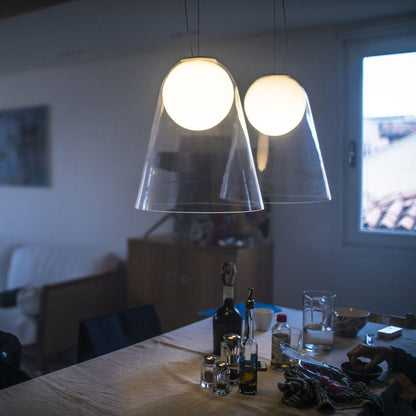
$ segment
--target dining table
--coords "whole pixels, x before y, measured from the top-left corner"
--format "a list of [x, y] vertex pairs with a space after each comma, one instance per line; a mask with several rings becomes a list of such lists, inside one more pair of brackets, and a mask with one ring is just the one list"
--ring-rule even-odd
[[[271, 331], [255, 331], [255, 337], [259, 347], [259, 360], [266, 362], [268, 371], [258, 372], [258, 390], [256, 395], [245, 395], [238, 392], [238, 386], [231, 386], [230, 394], [223, 396], [215, 395], [212, 390], [200, 387], [200, 370], [204, 355], [212, 351], [212, 318], [208, 317], [186, 326], [116, 351], [33, 379], [4, 389], [0, 391], [0, 414], [6, 416], [52, 416], [89, 415], [93, 416], [156, 415], [209, 415], [213, 416], [228, 415], [319, 415], [323, 413], [311, 408], [297, 408], [286, 405], [282, 400], [283, 393], [278, 389], [278, 383], [284, 382], [284, 372], [270, 368], [271, 344]], [[339, 368], [341, 363], [347, 360], [346, 352], [363, 341], [367, 333], [376, 333], [383, 325], [368, 322], [355, 338], [343, 338], [335, 336], [333, 346], [330, 352], [312, 355], [318, 360]], [[416, 330], [403, 329], [401, 337], [391, 340], [375, 338], [375, 345], [396, 346], [416, 356]], [[380, 378], [369, 385], [370, 390], [376, 394], [385, 389], [393, 376], [383, 362], [384, 372]], [[302, 328], [302, 311], [281, 306], [281, 313], [287, 314], [287, 323], [293, 327]], [[333, 412], [338, 415], [357, 415], [361, 408], [352, 408]]]

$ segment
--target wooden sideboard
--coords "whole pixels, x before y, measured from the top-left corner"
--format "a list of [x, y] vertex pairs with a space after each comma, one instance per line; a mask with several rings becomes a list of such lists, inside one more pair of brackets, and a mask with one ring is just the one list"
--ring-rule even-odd
[[247, 296], [247, 287], [255, 287], [254, 297], [258, 302], [272, 303], [273, 250], [271, 243], [257, 245], [252, 247], [237, 247], [201, 246], [175, 240], [171, 238], [155, 237], [150, 239], [143, 239], [133, 238], [128, 240], [128, 271], [127, 286], [128, 302], [130, 307], [145, 304], [152, 304], [156, 307], [162, 326], [163, 331], [168, 331], [193, 322], [203, 317], [198, 312], [219, 306], [222, 301], [222, 280], [220, 274], [223, 262], [228, 261], [234, 262], [237, 267], [235, 294], [235, 303], [244, 301]]

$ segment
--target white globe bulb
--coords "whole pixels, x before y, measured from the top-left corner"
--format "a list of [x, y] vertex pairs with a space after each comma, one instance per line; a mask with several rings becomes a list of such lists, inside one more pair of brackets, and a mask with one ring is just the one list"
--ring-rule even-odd
[[181, 61], [171, 69], [164, 81], [162, 92], [163, 103], [169, 116], [179, 125], [187, 129], [197, 131], [206, 130], [217, 125], [227, 116], [233, 103], [234, 97], [233, 83], [228, 72], [213, 58], [188, 58]]
[[260, 132], [269, 136], [277, 136], [286, 134], [295, 128], [300, 122], [304, 115], [306, 107], [306, 94], [301, 85], [287, 75], [269, 75], [257, 79], [249, 88], [245, 97], [244, 104], [246, 115], [251, 124]]

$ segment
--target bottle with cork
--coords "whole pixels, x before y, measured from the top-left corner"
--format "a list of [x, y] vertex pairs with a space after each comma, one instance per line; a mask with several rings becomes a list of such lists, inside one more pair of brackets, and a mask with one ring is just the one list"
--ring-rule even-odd
[[223, 302], [213, 316], [213, 349], [215, 355], [220, 356], [221, 352], [221, 343], [225, 334], [232, 333], [241, 335], [242, 329], [242, 318], [234, 304], [234, 290], [235, 278], [237, 273], [237, 269], [235, 264], [231, 262], [225, 262], [222, 267], [221, 275], [223, 283]]

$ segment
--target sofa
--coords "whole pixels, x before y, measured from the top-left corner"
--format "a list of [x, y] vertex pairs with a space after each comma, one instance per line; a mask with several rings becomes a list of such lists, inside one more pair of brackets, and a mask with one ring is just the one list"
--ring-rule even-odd
[[47, 372], [49, 359], [54, 355], [77, 347], [78, 327], [79, 322], [88, 318], [117, 311], [124, 308], [126, 297], [126, 280], [125, 271], [116, 255], [91, 248], [30, 244], [17, 244], [13, 245], [0, 243], [0, 330], [14, 334], [22, 344], [24, 355], [34, 356], [37, 369], [42, 373]]

